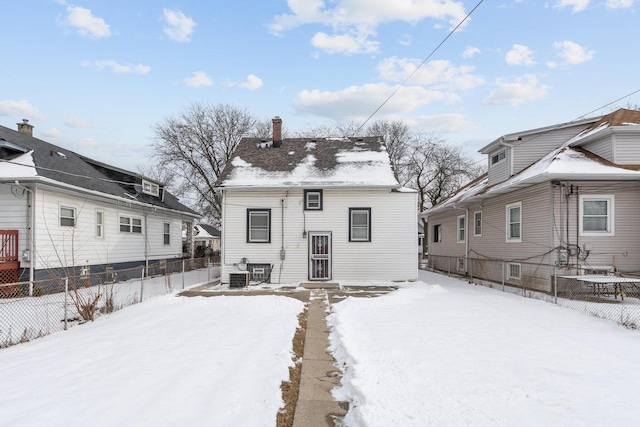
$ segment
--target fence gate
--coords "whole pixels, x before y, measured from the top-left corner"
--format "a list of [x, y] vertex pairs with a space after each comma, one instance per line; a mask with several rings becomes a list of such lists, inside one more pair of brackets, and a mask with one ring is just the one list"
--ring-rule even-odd
[[18, 230], [0, 230], [0, 284], [13, 283], [18, 282], [19, 264], [20, 266], [18, 255]]

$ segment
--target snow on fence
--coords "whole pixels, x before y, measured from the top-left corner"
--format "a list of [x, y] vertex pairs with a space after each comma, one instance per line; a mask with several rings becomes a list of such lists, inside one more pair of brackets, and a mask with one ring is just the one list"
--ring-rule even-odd
[[578, 269], [570, 266], [560, 266], [552, 264], [502, 260], [428, 255], [427, 269], [466, 278], [469, 282], [528, 297], [543, 300], [564, 307], [584, 312], [598, 317], [616, 322], [632, 329], [640, 329], [640, 277], [634, 276], [638, 281], [632, 280], [628, 274], [623, 280], [620, 276], [607, 271], [600, 272], [609, 280], [589, 281], [588, 276], [584, 276], [585, 268]]
[[219, 264], [212, 263], [210, 259], [201, 258], [168, 263], [161, 269], [140, 267], [123, 270], [110, 270], [104, 273], [76, 276], [54, 277], [46, 280], [8, 284], [0, 284], [0, 349], [66, 329], [77, 324], [81, 324], [125, 307], [198, 284], [204, 284], [218, 279], [220, 274]]

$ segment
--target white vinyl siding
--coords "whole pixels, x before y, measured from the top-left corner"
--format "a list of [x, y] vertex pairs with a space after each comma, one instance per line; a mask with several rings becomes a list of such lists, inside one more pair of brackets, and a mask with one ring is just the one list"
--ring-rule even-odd
[[[246, 257], [250, 262], [271, 264], [273, 268], [272, 282], [287, 283], [306, 281], [309, 275], [308, 240], [310, 232], [330, 232], [332, 237], [332, 280], [416, 280], [418, 262], [417, 201], [416, 192], [391, 192], [387, 189], [325, 189], [323, 191], [323, 210], [319, 212], [303, 212], [304, 204], [303, 189], [276, 190], [225, 190], [223, 207], [222, 268], [222, 281], [227, 283], [229, 273], [238, 270], [233, 264]], [[245, 211], [246, 207], [271, 209], [271, 244], [249, 244], [245, 240], [246, 226]], [[371, 243], [350, 242], [349, 209], [355, 207], [371, 207]], [[284, 260], [281, 259], [280, 247], [284, 248]]]
[[466, 232], [466, 224], [465, 215], [461, 215], [457, 217], [457, 243], [463, 243], [465, 242]]
[[614, 195], [580, 195], [580, 236], [615, 236], [614, 223]]
[[522, 242], [522, 202], [506, 205], [506, 242]]

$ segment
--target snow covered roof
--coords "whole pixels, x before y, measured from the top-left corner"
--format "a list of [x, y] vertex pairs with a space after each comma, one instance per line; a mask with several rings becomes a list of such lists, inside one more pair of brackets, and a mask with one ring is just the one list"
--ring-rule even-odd
[[594, 122], [582, 132], [525, 169], [502, 182], [489, 186], [487, 174], [468, 184], [448, 199], [419, 216], [427, 217], [431, 214], [450, 208], [460, 207], [469, 202], [474, 202], [535, 184], [553, 180], [640, 180], [640, 165], [617, 165], [578, 146], [594, 135], [612, 127], [629, 126], [638, 126], [640, 122], [640, 112], [621, 109]]
[[255, 138], [243, 138], [219, 178], [216, 185], [223, 188], [249, 188], [324, 187], [351, 187], [355, 186], [400, 188], [399, 184], [394, 175], [388, 153], [380, 137], [366, 137], [362, 138], [289, 138], [283, 139], [279, 147], [271, 141], [266, 141]]

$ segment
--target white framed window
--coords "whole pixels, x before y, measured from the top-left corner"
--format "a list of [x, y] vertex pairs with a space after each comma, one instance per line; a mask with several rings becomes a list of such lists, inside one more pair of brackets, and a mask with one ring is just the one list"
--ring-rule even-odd
[[64, 206], [60, 206], [59, 214], [60, 222], [60, 226], [67, 226], [74, 227], [76, 224], [76, 208]]
[[270, 243], [271, 231], [270, 227], [271, 221], [270, 215], [271, 211], [270, 209], [247, 209], [247, 243]]
[[521, 280], [521, 264], [517, 263], [508, 263], [507, 266], [507, 271], [508, 279]]
[[465, 259], [463, 258], [457, 258], [457, 261], [456, 266], [458, 271], [465, 271]]
[[461, 243], [465, 242], [466, 234], [466, 219], [465, 215], [461, 215], [457, 217], [457, 243]]
[[499, 152], [491, 157], [491, 164], [493, 165], [505, 159], [506, 159], [506, 149]]
[[506, 205], [506, 242], [522, 242], [522, 206], [521, 202]]
[[121, 215], [119, 217], [119, 224], [120, 232], [140, 234], [142, 233], [142, 219], [140, 218], [133, 217]]
[[170, 238], [171, 234], [170, 229], [170, 223], [163, 223], [163, 241], [164, 245], [170, 245]]
[[614, 202], [615, 200], [613, 195], [580, 195], [580, 208], [579, 223], [580, 235], [585, 236], [615, 236], [614, 223]]
[[442, 237], [441, 224], [434, 224], [432, 228], [432, 242], [435, 243], [440, 242], [442, 241]]
[[371, 242], [371, 208], [349, 208], [349, 241], [354, 242]]
[[104, 237], [104, 212], [100, 210], [97, 210], [96, 213], [95, 221], [96, 227], [95, 231], [96, 233], [96, 238], [100, 238], [100, 239]]
[[159, 185], [149, 181], [143, 179], [142, 182], [142, 189], [143, 193], [155, 196], [159, 196]]
[[482, 236], [482, 211], [478, 211], [474, 212], [474, 237], [478, 237]]
[[304, 190], [304, 210], [323, 210], [323, 194], [322, 190]]

